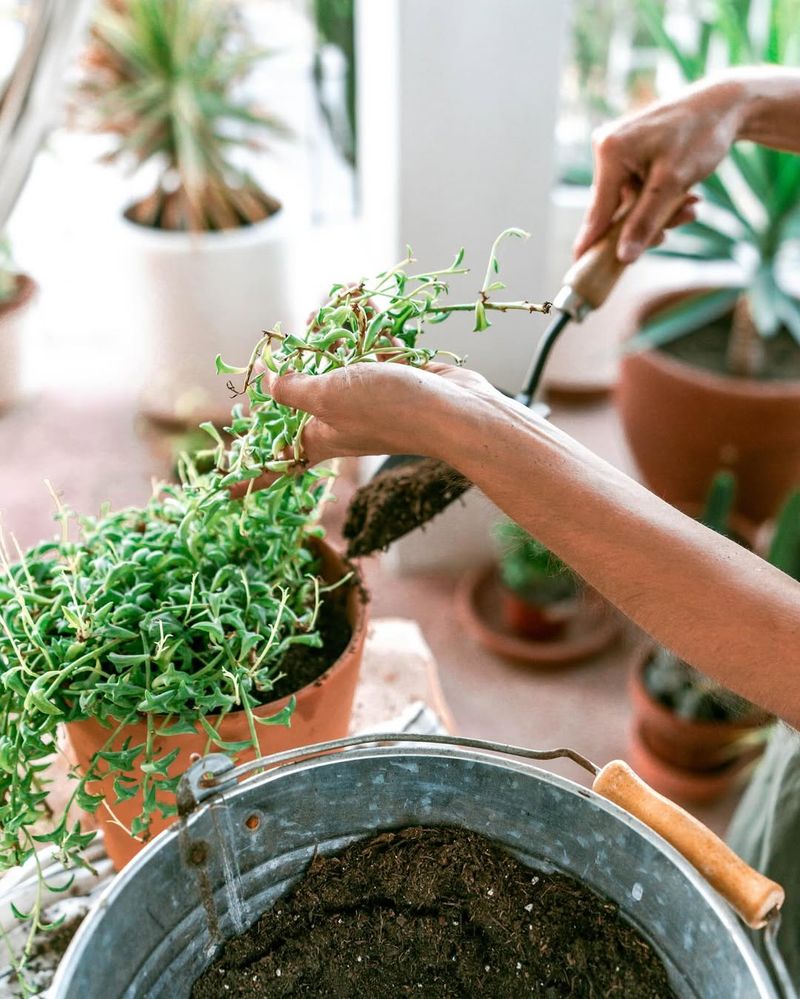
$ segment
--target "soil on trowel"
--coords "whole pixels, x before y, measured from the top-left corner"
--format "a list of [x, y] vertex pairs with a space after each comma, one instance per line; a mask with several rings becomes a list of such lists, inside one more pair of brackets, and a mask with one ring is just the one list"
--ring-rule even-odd
[[355, 558], [388, 548], [391, 543], [418, 527], [427, 523], [470, 488], [472, 482], [443, 462], [426, 458], [409, 465], [398, 466], [383, 473], [356, 491], [350, 504], [344, 528], [344, 535], [348, 542], [347, 557]]
[[284, 675], [275, 681], [269, 692], [269, 701], [275, 701], [296, 692], [326, 672], [341, 655], [349, 643], [352, 632], [347, 616], [347, 586], [323, 595], [316, 626], [322, 639], [322, 647], [315, 647], [299, 644], [289, 646], [281, 660], [278, 672]]
[[220, 958], [194, 984], [191, 999], [240, 999], [313, 996], [334, 999], [389, 999], [411, 995], [434, 999], [534, 996], [543, 999], [609, 999], [665, 999], [674, 995], [664, 967], [648, 942], [619, 915], [617, 906], [568, 876], [534, 871], [482, 836], [453, 828], [411, 828], [354, 844], [335, 857], [314, 858], [304, 878], [245, 934], [227, 943]]
[[[731, 326], [731, 313], [695, 331], [660, 346], [659, 350], [689, 365], [721, 374], [730, 374], [727, 365], [727, 351]], [[773, 336], [761, 338], [764, 355], [764, 367], [760, 375], [763, 380], [771, 381], [800, 379], [800, 348], [788, 330], [783, 329]]]

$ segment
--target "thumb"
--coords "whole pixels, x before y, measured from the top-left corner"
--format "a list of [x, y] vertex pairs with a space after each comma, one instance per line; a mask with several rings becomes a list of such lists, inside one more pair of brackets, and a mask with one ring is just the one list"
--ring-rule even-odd
[[288, 372], [280, 376], [269, 371], [265, 387], [268, 393], [277, 403], [313, 414], [317, 405], [320, 392], [319, 377], [309, 375], [296, 372]]

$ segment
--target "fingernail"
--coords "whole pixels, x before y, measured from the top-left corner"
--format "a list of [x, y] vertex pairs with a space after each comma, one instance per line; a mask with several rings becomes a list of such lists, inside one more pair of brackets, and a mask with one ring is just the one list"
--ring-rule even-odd
[[620, 261], [627, 264], [633, 263], [642, 254], [643, 248], [643, 244], [637, 241], [623, 241], [618, 245], [617, 252], [617, 256]]

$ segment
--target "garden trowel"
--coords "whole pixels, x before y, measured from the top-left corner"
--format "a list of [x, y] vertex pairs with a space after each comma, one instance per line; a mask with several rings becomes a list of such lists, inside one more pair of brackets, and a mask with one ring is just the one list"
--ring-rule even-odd
[[[368, 483], [357, 490], [349, 506], [344, 531], [350, 557], [359, 557], [388, 547], [394, 541], [429, 521], [469, 489], [472, 482], [441, 461], [412, 455], [392, 455], [384, 461]], [[617, 258], [617, 243], [628, 211], [624, 210], [606, 234], [570, 267], [563, 280], [563, 285], [551, 304], [554, 316], [538, 344], [522, 389], [515, 397], [517, 401], [547, 416], [549, 411], [545, 405], [535, 401], [547, 360], [558, 337], [571, 321], [581, 322], [587, 314], [603, 305], [627, 265]], [[677, 206], [673, 203], [663, 216], [666, 223]]]

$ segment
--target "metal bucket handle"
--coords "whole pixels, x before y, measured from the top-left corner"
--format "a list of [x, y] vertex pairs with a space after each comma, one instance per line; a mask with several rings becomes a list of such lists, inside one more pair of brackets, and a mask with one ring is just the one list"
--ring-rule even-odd
[[432, 744], [475, 749], [535, 760], [570, 759], [594, 776], [592, 790], [637, 818], [670, 843], [726, 900], [749, 927], [756, 929], [774, 925], [784, 900], [784, 889], [748, 865], [715, 834], [688, 812], [651, 788], [623, 761], [615, 759], [601, 768], [571, 749], [538, 750], [470, 738], [402, 733], [375, 734], [371, 733], [298, 748], [236, 765], [225, 754], [211, 754], [194, 763], [182, 776], [177, 796], [179, 814], [187, 815], [207, 798], [236, 786], [241, 778], [255, 771], [313, 758], [359, 745], [381, 743]]

